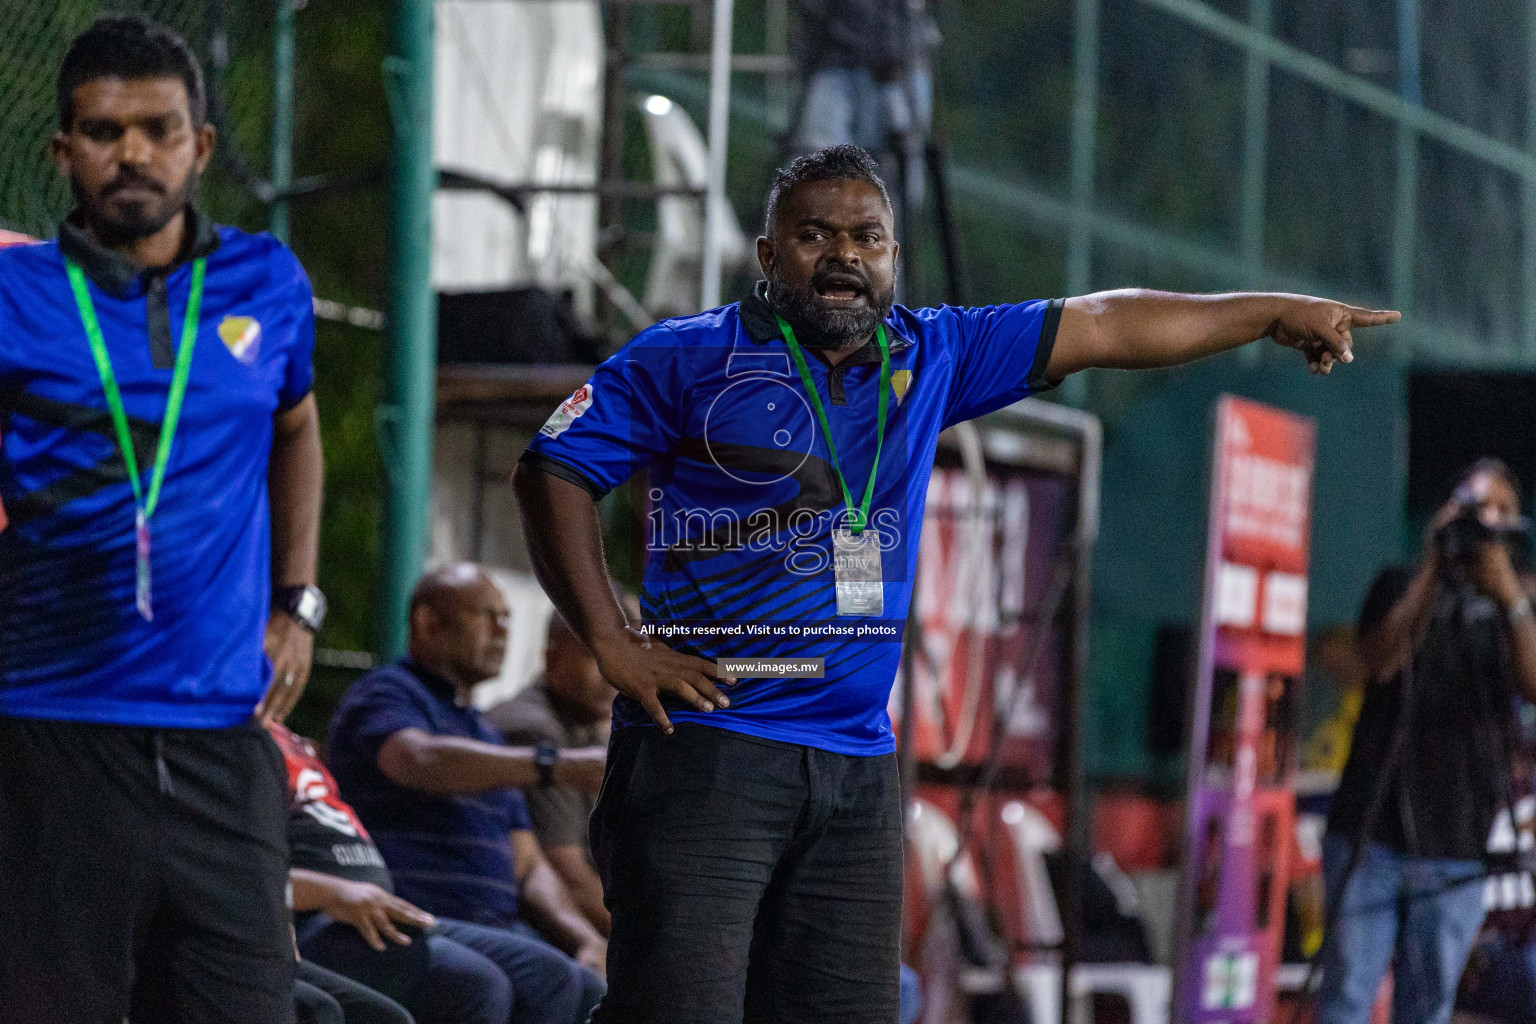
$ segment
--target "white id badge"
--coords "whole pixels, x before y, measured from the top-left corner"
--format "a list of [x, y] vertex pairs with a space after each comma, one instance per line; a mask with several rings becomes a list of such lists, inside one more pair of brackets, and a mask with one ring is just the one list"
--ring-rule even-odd
[[881, 556], [879, 536], [875, 529], [867, 528], [857, 535], [845, 528], [838, 527], [832, 531], [838, 615], [877, 616], [883, 614], [883, 594]]

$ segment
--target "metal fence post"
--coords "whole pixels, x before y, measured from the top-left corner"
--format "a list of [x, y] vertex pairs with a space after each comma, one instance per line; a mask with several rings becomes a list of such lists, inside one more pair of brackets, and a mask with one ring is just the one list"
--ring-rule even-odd
[[422, 567], [428, 524], [433, 445], [436, 365], [436, 307], [431, 282], [431, 204], [435, 181], [432, 150], [434, 0], [395, 0], [390, 55], [384, 67], [394, 129], [391, 159], [389, 365], [378, 421], [386, 472], [386, 487], [378, 651], [388, 659], [405, 653], [409, 593]]
[[[1239, 241], [1242, 260], [1252, 280], [1245, 287], [1263, 287], [1263, 256], [1267, 155], [1267, 123], [1269, 92], [1269, 60], [1259, 52], [1250, 49], [1246, 57], [1244, 127], [1244, 140], [1240, 208]], [[1249, 0], [1249, 24], [1255, 32], [1270, 33], [1271, 0]], [[1250, 344], [1242, 349], [1239, 356], [1247, 366], [1261, 362], [1265, 347]]]
[[[1270, 72], [1268, 58], [1250, 49], [1246, 56], [1244, 142], [1240, 227], [1240, 247], [1243, 261], [1250, 266], [1257, 277], [1262, 270], [1267, 169], [1267, 122]], [[1249, 23], [1256, 32], [1270, 33], [1271, 0], [1251, 0]]]
[[[1398, 129], [1396, 202], [1391, 263], [1393, 305], [1407, 314], [1412, 306], [1418, 177], [1418, 132], [1408, 124], [1400, 123]], [[1399, 38], [1399, 92], [1404, 102], [1415, 107], [1421, 107], [1419, 9], [1418, 0], [1396, 0]]]
[[288, 201], [280, 196], [292, 183], [292, 147], [294, 104], [295, 46], [295, 0], [276, 0], [273, 63], [274, 87], [273, 93], [271, 183], [278, 196], [269, 206], [269, 230], [281, 241], [288, 243], [290, 227]]
[[[1097, 114], [1097, 82], [1099, 39], [1099, 0], [1075, 0], [1074, 77], [1070, 166], [1071, 170], [1071, 222], [1068, 241], [1066, 291], [1068, 295], [1078, 295], [1089, 291], [1092, 274], [1092, 214], [1096, 152], [1095, 137]], [[1087, 379], [1082, 372], [1065, 380], [1062, 390], [1064, 401], [1081, 407], [1088, 395]]]
[[701, 309], [710, 309], [720, 304], [721, 288], [720, 216], [725, 204], [726, 149], [728, 141], [732, 54], [733, 0], [714, 0], [713, 12], [708, 136], [708, 168], [702, 263]]

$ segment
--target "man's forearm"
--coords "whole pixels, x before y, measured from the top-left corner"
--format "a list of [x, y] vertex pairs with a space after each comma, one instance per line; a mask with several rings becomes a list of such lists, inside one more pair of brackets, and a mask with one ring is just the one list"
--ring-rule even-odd
[[544, 849], [545, 857], [561, 878], [575, 905], [603, 936], [609, 935], [611, 928], [611, 915], [604, 903], [602, 883], [589, 861], [583, 847], [573, 843]]
[[613, 593], [603, 556], [600, 525], [594, 500], [583, 488], [524, 463], [518, 463], [513, 479], [527, 545], [536, 577], [571, 629], [592, 649], [596, 639], [623, 631], [627, 618]]
[[307, 869], [294, 868], [289, 871], [293, 895], [293, 912], [299, 913], [325, 909], [336, 895], [338, 879], [322, 873]]
[[1437, 558], [1427, 558], [1421, 565], [1402, 597], [1396, 602], [1378, 625], [1362, 634], [1360, 648], [1369, 683], [1387, 682], [1405, 666], [1415, 636], [1421, 628], [1440, 585], [1440, 573]]
[[[1522, 694], [1527, 701], [1536, 702], [1536, 617], [1527, 612], [1511, 621], [1510, 629], [1514, 658], [1516, 680]], [[1528, 600], [1530, 587], [1525, 587]]]
[[433, 735], [413, 728], [391, 736], [380, 750], [379, 763], [381, 770], [397, 783], [422, 792], [445, 795], [471, 794], [497, 789], [520, 789], [533, 787], [540, 782], [534, 749], [527, 747], [504, 747], [462, 737]]
[[541, 858], [533, 866], [522, 881], [522, 898], [552, 942], [568, 954], [574, 955], [587, 943], [600, 940], [601, 936], [574, 903], [557, 874], [549, 863]]
[[296, 406], [276, 416], [268, 474], [271, 528], [273, 580], [278, 587], [316, 583], [323, 480], [323, 459], [317, 406], [312, 393]]
[[1309, 301], [1308, 297], [1273, 293], [1235, 293], [1211, 295], [1189, 295], [1141, 289], [1125, 289], [1096, 293], [1067, 300], [1058, 332], [1084, 332], [1085, 343], [1078, 352], [1069, 347], [1061, 364], [1053, 357], [1049, 370], [1053, 380], [1087, 367], [1134, 369], [1174, 366], [1232, 349], [1267, 336], [1284, 311], [1298, 303]]

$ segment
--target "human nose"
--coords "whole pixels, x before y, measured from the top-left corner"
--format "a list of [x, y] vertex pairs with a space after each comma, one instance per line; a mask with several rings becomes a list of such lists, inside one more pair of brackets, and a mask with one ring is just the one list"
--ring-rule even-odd
[[148, 137], [142, 130], [130, 126], [119, 138], [117, 149], [117, 161], [121, 164], [141, 166], [147, 163], [150, 157], [151, 147]]
[[848, 266], [857, 266], [862, 262], [857, 248], [851, 235], [845, 232], [839, 232], [833, 236], [825, 254], [826, 261]]

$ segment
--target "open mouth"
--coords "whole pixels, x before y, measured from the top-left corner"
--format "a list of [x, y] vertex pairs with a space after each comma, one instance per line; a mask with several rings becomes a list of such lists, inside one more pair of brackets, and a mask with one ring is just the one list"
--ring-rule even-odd
[[866, 289], [862, 282], [848, 277], [836, 277], [825, 280], [816, 286], [816, 293], [823, 301], [836, 305], [854, 305], [865, 301]]

